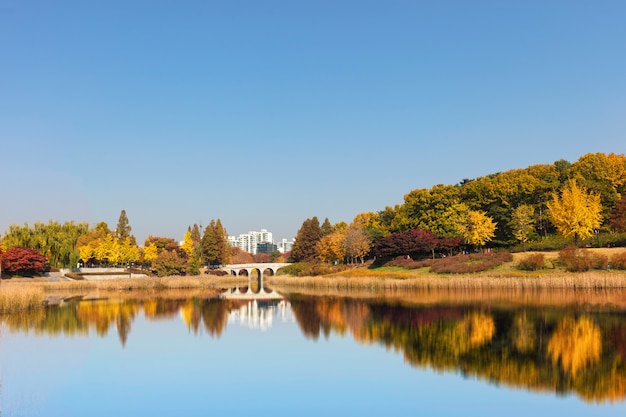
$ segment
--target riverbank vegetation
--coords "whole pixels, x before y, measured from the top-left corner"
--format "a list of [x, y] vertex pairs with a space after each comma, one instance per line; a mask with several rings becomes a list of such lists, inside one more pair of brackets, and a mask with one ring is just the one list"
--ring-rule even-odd
[[[360, 274], [367, 275], [374, 271], [419, 271], [437, 274], [467, 274], [498, 271], [511, 266], [510, 253], [531, 251], [510, 269], [510, 274], [527, 271], [543, 275], [551, 269], [573, 273], [622, 269], [626, 255], [607, 256], [590, 252], [584, 248], [626, 247], [626, 155], [589, 153], [572, 163], [564, 160], [496, 173], [473, 179], [464, 179], [456, 185], [439, 184], [427, 189], [415, 189], [404, 195], [404, 203], [378, 211], [358, 213], [350, 223], [340, 222], [333, 224], [326, 218], [321, 224], [317, 217], [306, 219], [299, 230], [291, 254], [251, 255], [229, 246], [226, 231], [219, 219], [211, 221], [202, 232], [197, 224], [187, 228], [181, 244], [175, 238], [148, 236], [142, 247], [135, 241], [125, 210], [121, 212], [116, 229], [112, 230], [102, 221], [93, 228], [83, 223], [74, 222], [11, 226], [0, 241], [0, 262], [5, 276], [38, 275], [41, 265], [29, 270], [24, 263], [28, 251], [36, 251], [45, 258], [48, 272], [63, 266], [131, 266], [151, 275], [198, 275], [205, 265], [211, 270], [222, 264], [288, 260], [294, 263], [282, 272], [294, 276], [335, 275], [366, 267]], [[551, 261], [553, 252], [558, 254], [556, 263]], [[543, 258], [531, 252], [545, 252]], [[17, 252], [19, 259], [8, 260]]]

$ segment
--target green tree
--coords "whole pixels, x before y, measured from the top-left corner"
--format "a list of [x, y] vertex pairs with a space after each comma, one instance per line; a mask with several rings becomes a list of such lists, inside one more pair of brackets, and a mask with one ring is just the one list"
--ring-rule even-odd
[[535, 209], [529, 205], [521, 205], [514, 209], [511, 221], [511, 225], [515, 238], [521, 242], [523, 247], [524, 252], [526, 249], [526, 243], [530, 238], [534, 232], [535, 214]]
[[560, 197], [554, 192], [551, 201], [547, 204], [550, 216], [559, 233], [567, 238], [573, 237], [576, 246], [580, 239], [584, 239], [593, 235], [593, 231], [601, 226], [602, 213], [602, 208], [599, 195], [593, 193], [589, 193], [584, 189], [578, 186], [576, 180], [572, 179], [567, 182], [562, 191]]

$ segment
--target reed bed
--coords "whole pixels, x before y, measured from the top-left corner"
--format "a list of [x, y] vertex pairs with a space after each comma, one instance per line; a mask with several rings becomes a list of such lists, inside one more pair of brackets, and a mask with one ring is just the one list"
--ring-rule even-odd
[[503, 288], [528, 290], [541, 289], [615, 289], [626, 288], [626, 274], [609, 272], [593, 272], [574, 274], [565, 274], [561, 276], [547, 276], [543, 274], [522, 274], [515, 276], [506, 276], [499, 274], [433, 276], [429, 275], [419, 276], [401, 273], [397, 274], [393, 273], [382, 276], [368, 272], [360, 276], [355, 274], [332, 276], [304, 277], [276, 276], [268, 279], [268, 283], [288, 287], [339, 288], [344, 289], [421, 289], [492, 289]]
[[0, 314], [8, 313], [35, 308], [41, 307], [45, 306], [46, 296], [43, 289], [40, 285], [20, 284], [16, 285], [0, 285]]

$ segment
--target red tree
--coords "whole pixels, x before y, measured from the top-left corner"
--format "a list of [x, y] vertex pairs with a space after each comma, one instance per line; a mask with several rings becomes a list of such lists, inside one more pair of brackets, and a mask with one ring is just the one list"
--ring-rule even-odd
[[20, 247], [12, 247], [5, 252], [2, 256], [2, 270], [10, 274], [15, 275], [31, 276], [43, 272], [45, 268], [46, 258], [35, 249]]

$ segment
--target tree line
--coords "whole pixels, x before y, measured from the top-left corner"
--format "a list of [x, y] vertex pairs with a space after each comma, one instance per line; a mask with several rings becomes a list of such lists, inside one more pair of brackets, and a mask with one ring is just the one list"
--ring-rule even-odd
[[405, 195], [403, 204], [388, 206], [377, 212], [358, 213], [350, 224], [342, 222], [332, 225], [326, 219], [321, 226], [317, 217], [306, 219], [297, 234], [290, 260], [295, 261], [353, 262], [368, 257], [389, 257], [414, 254], [435, 256], [462, 250], [476, 250], [487, 245], [504, 248], [520, 246], [523, 251], [530, 242], [547, 242], [556, 235], [578, 245], [600, 234], [626, 242], [621, 234], [626, 233], [626, 156], [618, 154], [591, 153], [581, 156], [574, 164], [564, 160], [496, 173], [472, 179], [464, 179], [456, 185], [438, 184], [430, 188], [415, 189]]
[[106, 222], [99, 222], [93, 228], [86, 223], [67, 222], [63, 224], [53, 221], [46, 224], [38, 222], [31, 226], [27, 224], [10, 226], [0, 241], [0, 255], [2, 270], [10, 274], [17, 274], [27, 276], [43, 272], [47, 268], [69, 268], [79, 266], [108, 266], [142, 267], [152, 269], [158, 276], [189, 274], [198, 274], [202, 266], [220, 265], [229, 263], [233, 251], [229, 246], [227, 233], [219, 219], [210, 221], [202, 233], [197, 223], [187, 228], [182, 245], [172, 238], [149, 235], [142, 246], [138, 245], [134, 236], [125, 210], [121, 210], [116, 228], [112, 231]]

